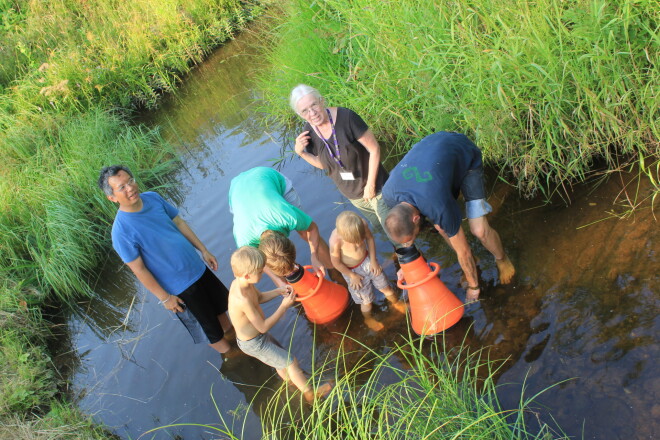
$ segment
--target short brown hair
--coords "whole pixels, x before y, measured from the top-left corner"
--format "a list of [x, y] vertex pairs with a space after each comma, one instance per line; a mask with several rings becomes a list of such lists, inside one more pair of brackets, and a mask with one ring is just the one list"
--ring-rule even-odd
[[404, 203], [399, 203], [390, 210], [385, 221], [385, 227], [386, 231], [391, 238], [395, 240], [404, 237], [408, 237], [413, 235], [415, 231], [415, 224], [413, 220], [414, 211], [412, 207]]
[[281, 233], [274, 231], [268, 230], [261, 234], [261, 240], [258, 248], [262, 251], [266, 258], [266, 264], [271, 271], [279, 276], [285, 276], [289, 274], [294, 270], [296, 262], [296, 248], [292, 241]]
[[266, 261], [266, 257], [263, 252], [256, 248], [251, 246], [243, 246], [235, 251], [232, 255], [230, 262], [233, 273], [235, 277], [239, 277], [250, 274], [257, 274], [262, 272]]
[[359, 243], [364, 241], [366, 234], [364, 222], [360, 216], [351, 211], [344, 211], [336, 218], [336, 226], [337, 232], [343, 240], [352, 243]]

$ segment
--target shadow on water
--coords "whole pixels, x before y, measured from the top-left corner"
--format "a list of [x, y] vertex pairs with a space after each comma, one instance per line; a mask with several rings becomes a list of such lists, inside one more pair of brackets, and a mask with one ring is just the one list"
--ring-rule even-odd
[[[622, 185], [614, 177], [598, 186], [576, 188], [571, 206], [522, 200], [501, 182], [490, 186], [490, 201], [496, 212], [490, 216], [518, 270], [517, 280], [510, 286], [498, 285], [494, 259], [470, 236], [484, 285], [481, 302], [468, 306], [464, 319], [445, 333], [448, 346], [464, 343], [474, 349], [490, 347], [490, 358], [506, 360], [499, 379], [500, 395], [504, 408], [516, 407], [523, 382], [528, 396], [563, 380], [572, 379], [542, 394], [538, 402], [540, 418], [549, 423], [553, 418], [571, 436], [597, 439], [652, 438], [659, 427], [658, 319], [658, 226], [649, 209], [641, 209], [625, 220], [604, 219]], [[273, 370], [243, 355], [223, 362], [218, 354], [204, 345], [193, 345], [186, 331], [147, 294], [114, 256], [102, 273], [96, 299], [78, 305], [67, 319], [68, 341], [59, 360], [71, 366], [70, 387], [81, 408], [125, 438], [136, 438], [149, 429], [173, 423], [219, 424], [221, 415], [245, 439], [259, 438], [261, 412], [265, 401], [280, 384]], [[164, 101], [160, 111], [145, 116], [146, 123], [162, 125], [164, 137], [181, 146], [182, 170], [175, 176], [181, 213], [221, 263], [217, 274], [226, 285], [232, 281], [228, 260], [235, 247], [226, 196], [230, 179], [253, 166], [269, 166], [280, 153], [279, 133], [265, 133], [254, 110], [253, 73], [261, 59], [255, 46], [256, 36], [250, 31], [216, 52], [188, 78], [178, 94]], [[292, 343], [292, 350], [305, 370], [337, 353], [341, 343], [348, 354], [346, 366], [363, 358], [366, 345], [378, 353], [387, 353], [409, 329], [405, 319], [382, 303], [375, 311], [376, 318], [385, 322], [388, 329], [377, 333], [366, 328], [357, 305], [331, 326], [312, 327], [295, 307], [271, 331], [279, 341]], [[351, 209], [329, 180], [299, 159], [282, 164], [282, 170], [299, 190], [305, 210], [316, 220], [324, 237], [328, 238], [340, 210]], [[442, 265], [441, 277], [449, 289], [464, 299], [459, 265], [438, 234], [424, 232], [417, 243], [426, 258]], [[199, 427], [178, 427], [157, 432], [153, 438], [216, 438]], [[385, 272], [391, 280], [396, 279], [391, 247], [381, 237], [376, 241]], [[301, 263], [309, 260], [308, 248], [294, 235]], [[272, 313], [278, 304], [265, 304], [266, 314]], [[266, 280], [258, 287], [271, 288]]]

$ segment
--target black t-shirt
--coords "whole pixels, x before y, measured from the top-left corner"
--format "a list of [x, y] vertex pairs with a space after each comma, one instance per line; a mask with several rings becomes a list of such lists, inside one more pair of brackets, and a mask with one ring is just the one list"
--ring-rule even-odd
[[[342, 170], [336, 162], [319, 136], [318, 132], [307, 122], [302, 131], [308, 131], [312, 141], [306, 146], [306, 151], [318, 157], [328, 175], [335, 183], [339, 191], [349, 199], [357, 199], [362, 198], [368, 176], [369, 152], [358, 140], [368, 130], [368, 126], [359, 115], [347, 108], [338, 107], [336, 120], [334, 120], [336, 137], [339, 147], [341, 161], [346, 169]], [[380, 193], [382, 187], [388, 176], [381, 162], [379, 166], [376, 182], [376, 194]], [[356, 180], [343, 180], [340, 174], [341, 171], [350, 171]], [[333, 136], [325, 141], [334, 152], [335, 146]]]

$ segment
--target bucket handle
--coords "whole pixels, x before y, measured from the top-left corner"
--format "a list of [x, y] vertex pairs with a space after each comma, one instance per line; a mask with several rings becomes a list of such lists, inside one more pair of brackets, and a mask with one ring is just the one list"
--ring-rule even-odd
[[[311, 293], [308, 294], [303, 297], [298, 297], [297, 296], [296, 301], [301, 302], [310, 298], [317, 293], [323, 281], [323, 278], [318, 276], [315, 272], [314, 274], [318, 279], [318, 283], [314, 289], [312, 289]], [[314, 267], [310, 265], [302, 267], [306, 270], [313, 268]]]
[[421, 280], [417, 282], [405, 285], [404, 282], [405, 280], [397, 280], [397, 286], [401, 289], [405, 290], [406, 289], [410, 289], [419, 286], [434, 277], [438, 274], [440, 268], [438, 264], [434, 262], [430, 262], [429, 265], [434, 268], [428, 275]]

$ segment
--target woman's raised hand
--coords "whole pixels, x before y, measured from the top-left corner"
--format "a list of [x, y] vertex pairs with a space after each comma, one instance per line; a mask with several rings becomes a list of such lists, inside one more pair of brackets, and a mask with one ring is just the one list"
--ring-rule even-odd
[[294, 147], [296, 154], [300, 155], [301, 157], [303, 153], [310, 140], [309, 131], [305, 131], [298, 135], [296, 139]]

